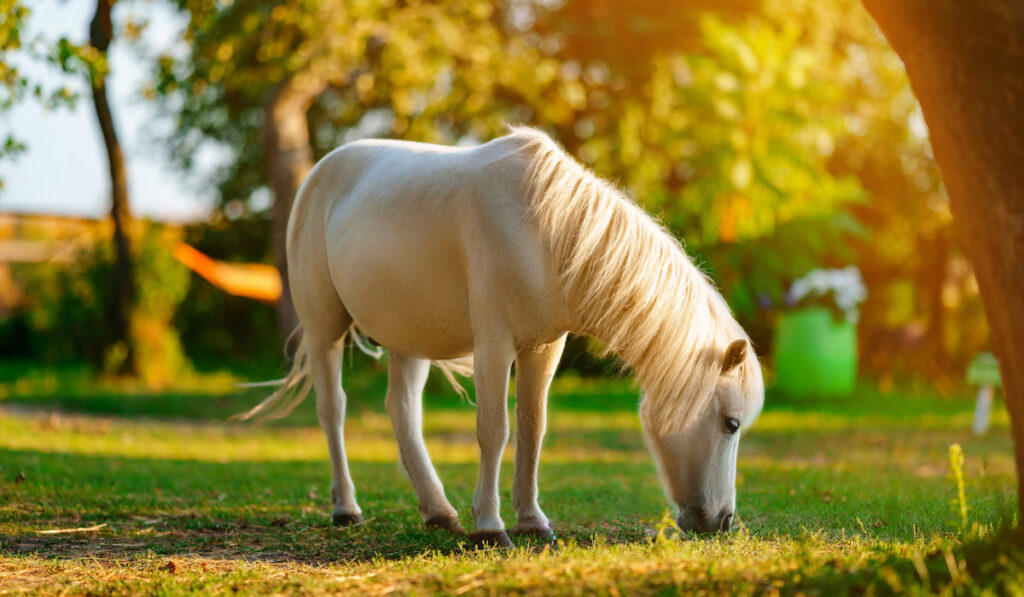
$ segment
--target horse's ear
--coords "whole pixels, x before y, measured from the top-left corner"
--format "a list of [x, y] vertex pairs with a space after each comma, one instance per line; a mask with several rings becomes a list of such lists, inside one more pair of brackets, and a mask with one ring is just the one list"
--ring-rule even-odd
[[730, 371], [745, 360], [748, 347], [748, 341], [744, 339], [737, 339], [730, 343], [725, 352], [722, 362], [722, 374], [726, 373]]

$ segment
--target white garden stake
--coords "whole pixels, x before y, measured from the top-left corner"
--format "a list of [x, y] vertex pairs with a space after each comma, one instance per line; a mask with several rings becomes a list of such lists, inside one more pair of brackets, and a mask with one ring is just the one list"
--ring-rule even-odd
[[976, 402], [972, 428], [975, 435], [983, 435], [987, 429], [989, 422], [991, 408], [994, 396], [994, 389], [1001, 386], [1001, 379], [998, 362], [992, 353], [985, 352], [977, 355], [972, 361], [967, 372], [967, 382], [979, 386]]

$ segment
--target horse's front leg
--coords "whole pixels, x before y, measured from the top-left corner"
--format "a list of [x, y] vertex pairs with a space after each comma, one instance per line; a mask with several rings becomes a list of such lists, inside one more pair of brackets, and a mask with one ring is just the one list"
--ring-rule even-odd
[[548, 521], [538, 503], [537, 473], [542, 441], [546, 426], [546, 406], [548, 389], [557, 368], [566, 340], [564, 335], [557, 340], [530, 350], [520, 351], [516, 358], [516, 437], [515, 470], [512, 499], [518, 522], [512, 530], [512, 534], [532, 534], [548, 540], [555, 538]]
[[509, 343], [505, 345], [493, 342], [478, 346], [474, 356], [474, 380], [476, 388], [477, 416], [477, 437], [480, 449], [479, 475], [474, 493], [472, 511], [477, 529], [469, 537], [478, 545], [495, 545], [503, 547], [512, 547], [499, 512], [499, 472], [502, 455], [508, 439], [509, 429], [507, 406], [507, 397], [510, 369], [516, 353]]

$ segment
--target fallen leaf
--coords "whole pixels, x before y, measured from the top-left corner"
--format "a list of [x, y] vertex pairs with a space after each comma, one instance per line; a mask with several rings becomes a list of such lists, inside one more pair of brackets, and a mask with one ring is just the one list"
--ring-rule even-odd
[[100, 524], [88, 527], [82, 527], [63, 529], [41, 530], [35, 532], [38, 534], [60, 534], [82, 532], [90, 532], [99, 530], [107, 526], [107, 523]]

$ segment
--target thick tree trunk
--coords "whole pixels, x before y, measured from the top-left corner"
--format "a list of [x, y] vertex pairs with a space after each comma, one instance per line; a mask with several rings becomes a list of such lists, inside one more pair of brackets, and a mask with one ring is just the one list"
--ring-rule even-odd
[[312, 103], [326, 87], [326, 83], [318, 78], [306, 75], [297, 75], [285, 81], [276, 88], [267, 101], [263, 129], [263, 154], [274, 199], [272, 214], [276, 262], [282, 279], [282, 295], [278, 302], [279, 325], [283, 336], [287, 338], [298, 324], [289, 288], [286, 254], [286, 238], [287, 224], [293, 200], [303, 180], [313, 166], [313, 153], [310, 145], [306, 115]]
[[1024, 98], [1024, 2], [1016, 0], [862, 0], [904, 62], [929, 129], [934, 153], [949, 195], [957, 229], [978, 280], [1002, 374], [1016, 452], [1019, 506], [1024, 515], [1024, 495], [1020, 491], [1020, 480], [1024, 478], [1024, 324]]
[[[93, 66], [90, 70], [90, 82], [95, 110], [106, 148], [111, 186], [111, 215], [114, 227], [115, 263], [112, 296], [109, 315], [112, 328], [114, 342], [123, 344], [128, 351], [118, 373], [135, 375], [138, 369], [130, 336], [130, 317], [134, 299], [130, 245], [126, 230], [131, 218], [129, 207], [125, 167], [121, 148], [117, 137], [106, 89], [106, 63], [100, 68]], [[113, 36], [111, 17], [112, 0], [97, 0], [96, 12], [90, 26], [90, 44], [101, 53], [105, 63], [108, 48]]]

